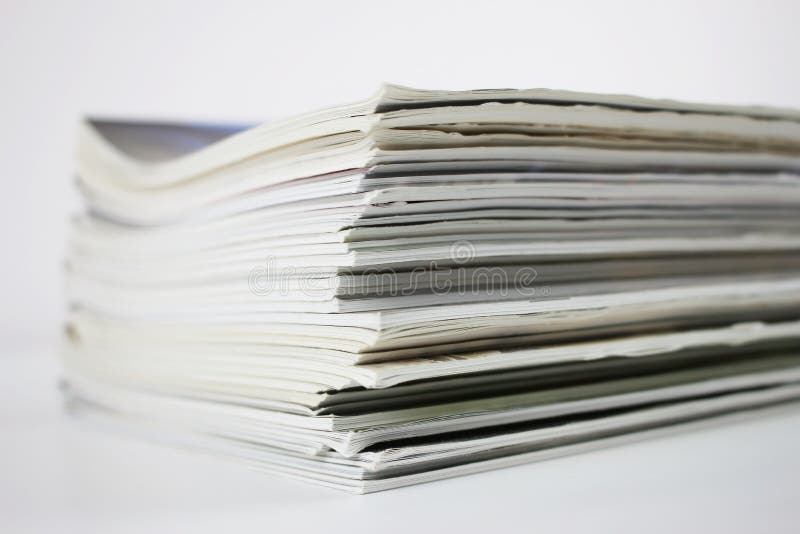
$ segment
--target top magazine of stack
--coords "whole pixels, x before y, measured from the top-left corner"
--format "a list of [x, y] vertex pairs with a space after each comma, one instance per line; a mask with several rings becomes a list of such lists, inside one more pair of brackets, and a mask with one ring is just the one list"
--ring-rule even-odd
[[[800, 112], [759, 107], [717, 106], [545, 90], [421, 91], [387, 85], [366, 102], [300, 116], [238, 132], [226, 127], [87, 121], [82, 126], [79, 147], [79, 175], [91, 214], [76, 220], [70, 259], [71, 283], [96, 307], [212, 319], [223, 309], [271, 322], [284, 313], [360, 312], [348, 318], [297, 316], [305, 324], [360, 326], [385, 333], [415, 323], [419, 308], [434, 304], [442, 320], [460, 321], [476, 315], [466, 304], [480, 303], [488, 316], [550, 312], [562, 313], [619, 303], [618, 311], [636, 314], [645, 306], [659, 320], [658, 306], [699, 311], [705, 316], [718, 301], [750, 299], [774, 306], [797, 295], [792, 272], [797, 268], [800, 147]], [[481, 266], [497, 267], [493, 273], [523, 285], [546, 287], [553, 302], [542, 303], [533, 286], [525, 293], [458, 287], [480, 278], [463, 272]], [[269, 278], [280, 277], [280, 290], [260, 291], [253, 285], [274, 286]], [[710, 272], [722, 275], [712, 287], [703, 276]], [[461, 269], [448, 279], [445, 269], [454, 265]], [[761, 252], [757, 259], [741, 253]]]
[[250, 128], [89, 119], [80, 125], [77, 172], [88, 210], [73, 220], [67, 259], [68, 314], [64, 353], [65, 392], [77, 410], [146, 424], [165, 440], [180, 428], [196, 435], [192, 442], [281, 473], [355, 491], [374, 491], [580, 449], [586, 441], [613, 441], [627, 434], [800, 398], [800, 112], [774, 108], [716, 105], [548, 90], [423, 91], [387, 84], [368, 100]]

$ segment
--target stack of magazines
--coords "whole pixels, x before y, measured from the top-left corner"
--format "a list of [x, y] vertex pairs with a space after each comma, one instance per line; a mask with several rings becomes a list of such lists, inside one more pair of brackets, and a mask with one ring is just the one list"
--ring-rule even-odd
[[264, 470], [355, 492], [370, 492], [542, 459], [755, 413], [800, 396], [800, 111], [715, 105], [547, 90], [426, 91], [385, 85], [372, 99], [253, 127], [88, 120], [81, 125], [78, 152], [79, 185], [88, 206], [72, 223], [67, 262], [68, 317], [64, 339], [64, 390], [70, 412], [96, 423], [235, 458]]

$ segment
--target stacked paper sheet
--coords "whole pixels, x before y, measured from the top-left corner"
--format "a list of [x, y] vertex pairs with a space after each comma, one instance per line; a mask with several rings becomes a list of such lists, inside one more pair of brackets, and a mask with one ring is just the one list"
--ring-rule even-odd
[[87, 211], [74, 220], [66, 269], [70, 306], [64, 353], [65, 390], [71, 410], [84, 417], [137, 429], [158, 438], [230, 455], [267, 470], [357, 492], [368, 492], [559, 455], [722, 417], [734, 417], [800, 396], [800, 111], [724, 106], [545, 90], [421, 91], [387, 85], [367, 101], [250, 128], [86, 120], [80, 131], [78, 165]]

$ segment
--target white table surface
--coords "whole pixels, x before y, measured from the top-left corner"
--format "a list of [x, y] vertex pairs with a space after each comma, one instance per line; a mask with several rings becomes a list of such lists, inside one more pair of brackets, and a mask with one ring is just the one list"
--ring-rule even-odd
[[355, 496], [263, 474], [230, 460], [111, 435], [73, 421], [62, 413], [57, 389], [58, 365], [51, 347], [6, 347], [4, 372], [0, 376], [0, 531], [8, 533], [43, 532], [269, 532], [413, 532], [417, 530], [437, 532], [535, 531], [652, 532], [797, 532], [800, 527], [800, 408], [773, 411], [749, 420], [569, 457], [364, 496]]

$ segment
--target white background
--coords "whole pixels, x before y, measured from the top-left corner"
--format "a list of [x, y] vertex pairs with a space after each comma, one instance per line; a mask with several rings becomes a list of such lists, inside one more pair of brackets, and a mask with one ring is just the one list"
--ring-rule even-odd
[[800, 463], [792, 454], [800, 443], [796, 414], [536, 465], [363, 498], [353, 498], [276, 480], [219, 461], [85, 433], [64, 422], [56, 407], [54, 346], [62, 314], [60, 271], [66, 218], [79, 205], [72, 184], [73, 132], [80, 114], [195, 119], [262, 120], [367, 97], [383, 81], [427, 88], [548, 87], [729, 103], [756, 103], [800, 107], [800, 4], [793, 1], [529, 2], [267, 2], [205, 1], [53, 2], [0, 1], [0, 202], [2, 258], [0, 262], [2, 375], [0, 516], [23, 532], [26, 528], [77, 532], [163, 528], [174, 533], [177, 526], [224, 527], [227, 522], [279, 532], [294, 515], [309, 529], [407, 530], [424, 520], [436, 528], [484, 529], [518, 520], [538, 524], [637, 527], [692, 527], [797, 529], [799, 494], [792, 484]]

